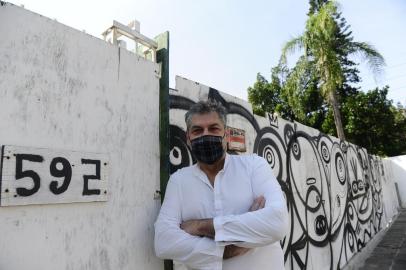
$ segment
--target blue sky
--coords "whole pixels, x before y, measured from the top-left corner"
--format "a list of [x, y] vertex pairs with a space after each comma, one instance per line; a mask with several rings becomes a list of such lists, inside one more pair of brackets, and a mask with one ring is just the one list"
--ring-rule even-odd
[[[98, 37], [115, 20], [125, 23], [135, 19], [141, 22], [141, 32], [151, 38], [166, 30], [170, 30], [170, 67], [171, 87], [175, 86], [175, 75], [179, 75], [247, 100], [247, 87], [253, 84], [258, 71], [269, 79], [270, 70], [278, 61], [283, 44], [289, 39], [302, 33], [308, 9], [308, 1], [290, 0], [281, 1], [271, 0], [253, 0], [249, 1], [233, 0], [206, 0], [202, 1], [182, 0], [122, 0], [112, 1], [102, 0], [98, 1], [72, 0], [68, 1], [44, 0], [20, 0], [11, 2], [18, 5], [24, 4], [25, 8], [51, 18], [55, 18], [60, 22]], [[369, 42], [384, 56], [387, 65], [382, 75], [375, 80], [364, 63], [360, 65], [363, 91], [377, 86], [390, 85], [389, 98], [394, 100], [395, 105], [399, 100], [406, 107], [406, 0], [343, 0], [339, 2], [343, 15], [351, 26], [355, 40]], [[292, 65], [295, 59], [291, 59]]]

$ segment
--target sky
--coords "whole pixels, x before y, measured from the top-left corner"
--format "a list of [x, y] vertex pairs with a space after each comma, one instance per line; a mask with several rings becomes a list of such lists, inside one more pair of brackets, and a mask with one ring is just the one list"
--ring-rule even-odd
[[[270, 69], [277, 64], [283, 43], [303, 33], [309, 5], [307, 0], [252, 0], [248, 1], [234, 0], [121, 0], [112, 1], [102, 0], [97, 1], [81, 0], [9, 0], [12, 4], [23, 5], [25, 8], [92, 35], [101, 38], [101, 33], [112, 25], [113, 20], [126, 24], [135, 19], [141, 23], [141, 33], [151, 38], [165, 31], [170, 31], [170, 87], [175, 88], [175, 76], [179, 75], [241, 98], [247, 100], [247, 88], [254, 83], [258, 72], [270, 80]], [[390, 86], [388, 98], [406, 107], [406, 0], [342, 0], [338, 2], [343, 16], [351, 27], [355, 41], [369, 42], [384, 56], [386, 64], [381, 75], [376, 78], [362, 61], [360, 66], [362, 82], [359, 86], [365, 91], [386, 85]], [[290, 64], [294, 65], [295, 59], [289, 59]], [[354, 57], [357, 63], [361, 59]]]

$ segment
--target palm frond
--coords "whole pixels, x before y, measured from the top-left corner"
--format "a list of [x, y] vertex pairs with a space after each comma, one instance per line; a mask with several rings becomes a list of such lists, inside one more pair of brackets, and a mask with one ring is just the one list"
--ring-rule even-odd
[[351, 46], [352, 45], [354, 53], [358, 55], [361, 59], [362, 61], [366, 61], [374, 76], [375, 77], [379, 77], [383, 72], [383, 67], [386, 65], [383, 56], [371, 45], [365, 42], [352, 42]]
[[305, 43], [303, 39], [303, 36], [299, 36], [292, 39], [285, 43], [285, 44], [282, 49], [282, 52], [279, 63], [282, 66], [287, 64], [287, 58], [288, 54], [291, 54], [304, 48], [305, 47]]

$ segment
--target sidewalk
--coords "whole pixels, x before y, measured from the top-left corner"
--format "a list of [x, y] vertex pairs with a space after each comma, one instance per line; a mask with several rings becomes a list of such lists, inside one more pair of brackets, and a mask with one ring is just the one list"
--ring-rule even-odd
[[381, 241], [375, 248], [360, 270], [378, 269], [387, 270], [406, 270], [406, 209], [401, 209], [398, 216]]

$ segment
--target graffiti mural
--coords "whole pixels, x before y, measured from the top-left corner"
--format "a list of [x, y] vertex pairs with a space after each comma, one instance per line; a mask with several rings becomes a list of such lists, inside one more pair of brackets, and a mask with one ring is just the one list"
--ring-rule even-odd
[[195, 162], [186, 143], [185, 127], [183, 116], [190, 106], [199, 100], [206, 99], [213, 99], [223, 104], [228, 111], [228, 125], [247, 131], [247, 153], [256, 153], [267, 160], [279, 182], [285, 195], [290, 216], [290, 231], [282, 242], [286, 269], [341, 269], [355, 253], [359, 252], [387, 222], [383, 208], [383, 186], [387, 181], [380, 157], [370, 156], [365, 149], [330, 136], [322, 134], [318, 131], [300, 124], [286, 121], [270, 114], [267, 118], [253, 115], [249, 104], [211, 88], [182, 78], [177, 77], [177, 89], [170, 93], [170, 134], [171, 142], [170, 163], [171, 173], [182, 167], [191, 165]]

